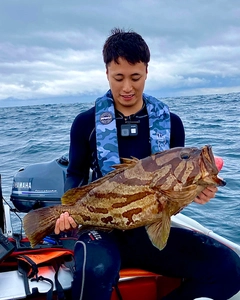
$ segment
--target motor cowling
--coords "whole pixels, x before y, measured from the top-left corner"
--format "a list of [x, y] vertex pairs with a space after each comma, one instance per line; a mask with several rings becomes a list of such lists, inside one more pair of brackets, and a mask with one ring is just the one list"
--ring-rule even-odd
[[66, 178], [66, 173], [68, 164], [68, 160], [67, 156], [62, 156], [61, 158], [48, 162], [42, 163], [38, 163], [21, 168], [15, 175], [13, 179], [13, 184], [10, 199], [17, 210], [21, 212], [28, 212], [33, 209], [37, 209], [37, 208], [55, 205], [61, 203], [61, 198], [64, 192], [64, 185]]

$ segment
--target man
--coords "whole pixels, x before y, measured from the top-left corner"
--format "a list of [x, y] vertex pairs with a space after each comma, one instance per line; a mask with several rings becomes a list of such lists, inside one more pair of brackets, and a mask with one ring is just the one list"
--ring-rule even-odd
[[[126, 32], [118, 29], [114, 29], [111, 36], [106, 40], [103, 50], [103, 56], [106, 67], [106, 74], [111, 89], [103, 96], [97, 99], [94, 107], [87, 111], [78, 115], [74, 121], [71, 129], [70, 158], [65, 190], [81, 185], [87, 184], [90, 167], [93, 171], [92, 180], [99, 178], [112, 170], [111, 166], [120, 162], [120, 157], [136, 157], [141, 159], [153, 153], [175, 147], [184, 146], [185, 139], [182, 121], [178, 116], [169, 111], [168, 107], [158, 100], [143, 93], [145, 82], [147, 78], [150, 53], [147, 45], [140, 35], [134, 32]], [[231, 250], [208, 237], [191, 231], [172, 227], [166, 248], [161, 251], [152, 245], [144, 227], [135, 229], [124, 231], [114, 230], [110, 233], [98, 231], [84, 231], [75, 246], [75, 254], [76, 268], [72, 287], [73, 299], [102, 299], [106, 300], [111, 298], [112, 287], [116, 285], [120, 268], [132, 267], [140, 268], [160, 274], [175, 277], [184, 278], [182, 285], [163, 299], [178, 299], [191, 300], [198, 297], [209, 297], [215, 299], [228, 299], [240, 290], [240, 266], [239, 257]], [[56, 222], [55, 233], [76, 227], [76, 223], [66, 211]], [[214, 197], [217, 190], [214, 186], [206, 189], [194, 200], [198, 203], [204, 204]]]

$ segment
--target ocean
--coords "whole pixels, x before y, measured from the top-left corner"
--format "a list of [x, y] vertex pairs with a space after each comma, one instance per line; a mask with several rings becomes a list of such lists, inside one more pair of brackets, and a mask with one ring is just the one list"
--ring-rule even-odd
[[[220, 188], [214, 199], [204, 205], [193, 203], [183, 210], [182, 213], [194, 219], [216, 233], [240, 245], [240, 119], [240, 93], [167, 98], [160, 98], [169, 106], [171, 111], [179, 115], [184, 123], [186, 134], [186, 146], [194, 146], [201, 147], [206, 144], [211, 145], [215, 156], [221, 156], [224, 160], [224, 165], [220, 175], [227, 182], [226, 186]], [[47, 162], [59, 158], [68, 152], [69, 146], [69, 133], [73, 120], [77, 114], [91, 107], [94, 103], [76, 103], [74, 104], [57, 104], [11, 107], [0, 108], [0, 172], [2, 179], [3, 196], [11, 206], [10, 197], [13, 177], [20, 168], [40, 162]], [[19, 230], [19, 223], [17, 218], [13, 218], [13, 230]]]

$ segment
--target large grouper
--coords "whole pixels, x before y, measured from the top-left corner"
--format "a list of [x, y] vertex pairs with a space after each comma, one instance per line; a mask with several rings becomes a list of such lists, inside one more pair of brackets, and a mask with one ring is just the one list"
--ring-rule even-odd
[[25, 233], [30, 241], [32, 247], [36, 246], [45, 236], [53, 232], [56, 221], [63, 212], [69, 212], [81, 229], [88, 227], [104, 230], [118, 229], [125, 230], [145, 226], [150, 239], [157, 248], [163, 249], [167, 242], [171, 224], [171, 216], [177, 213], [190, 203], [208, 186], [224, 186], [226, 182], [217, 176], [221, 166], [217, 167], [211, 146], [205, 146], [200, 149], [195, 147], [179, 147], [154, 154], [143, 159], [122, 159], [122, 164], [114, 165], [115, 169], [103, 177], [85, 186], [70, 189], [63, 195], [61, 200], [62, 204], [38, 209], [31, 211], [25, 216], [23, 221]]

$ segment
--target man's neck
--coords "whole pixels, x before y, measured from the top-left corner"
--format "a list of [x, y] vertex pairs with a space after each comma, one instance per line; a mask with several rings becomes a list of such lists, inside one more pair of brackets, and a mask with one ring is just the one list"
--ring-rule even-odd
[[142, 101], [133, 106], [129, 106], [115, 105], [115, 108], [126, 117], [137, 113], [138, 112], [142, 109], [144, 103], [143, 99]]

